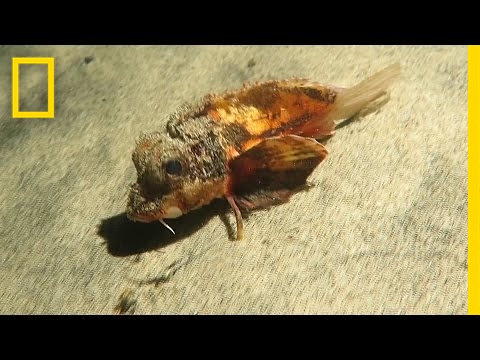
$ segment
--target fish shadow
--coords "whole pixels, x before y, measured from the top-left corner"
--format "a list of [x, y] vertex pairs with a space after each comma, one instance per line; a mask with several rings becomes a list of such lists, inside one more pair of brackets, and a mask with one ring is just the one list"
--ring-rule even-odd
[[108, 252], [113, 256], [124, 257], [160, 249], [188, 237], [207, 224], [212, 217], [218, 215], [227, 227], [228, 236], [231, 240], [235, 231], [227, 217], [228, 211], [228, 206], [226, 202], [222, 200], [215, 200], [210, 204], [199, 209], [186, 214], [176, 219], [167, 219], [168, 224], [174, 229], [176, 234], [173, 234], [159, 222], [145, 223], [131, 221], [127, 218], [125, 212], [102, 220], [98, 228], [97, 234], [105, 240]]

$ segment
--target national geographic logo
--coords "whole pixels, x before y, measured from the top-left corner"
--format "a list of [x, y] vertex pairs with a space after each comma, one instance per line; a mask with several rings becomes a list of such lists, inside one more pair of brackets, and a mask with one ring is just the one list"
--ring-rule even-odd
[[[12, 118], [54, 118], [54, 58], [19, 57], [12, 58]], [[39, 64], [47, 65], [48, 97], [48, 101], [47, 111], [20, 111], [19, 106], [19, 65], [36, 65]]]

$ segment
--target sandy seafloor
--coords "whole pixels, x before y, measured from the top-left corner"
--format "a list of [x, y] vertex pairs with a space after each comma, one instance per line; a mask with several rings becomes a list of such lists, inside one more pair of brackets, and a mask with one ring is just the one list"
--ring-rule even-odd
[[[461, 46], [12, 46], [0, 46], [0, 294], [0, 314], [111, 314], [123, 292], [129, 289], [135, 314], [465, 314], [467, 310], [467, 47]], [[169, 114], [183, 103], [193, 101], [208, 93], [236, 89], [246, 81], [302, 77], [329, 84], [349, 86], [397, 60], [403, 67], [403, 77], [392, 86], [389, 100], [337, 131], [328, 142], [329, 156], [311, 175], [312, 189], [295, 195], [289, 203], [251, 214], [245, 222], [245, 240], [238, 242], [230, 240], [236, 221], [222, 201], [169, 222], [177, 231], [176, 238], [159, 224], [138, 224], [125, 220], [127, 186], [136, 179], [131, 157], [135, 139], [142, 131], [163, 130]], [[11, 112], [11, 57], [55, 57], [55, 119], [13, 119]], [[42, 75], [31, 71], [21, 78], [21, 107], [41, 109], [47, 97]], [[147, 282], [158, 278], [156, 286]]]

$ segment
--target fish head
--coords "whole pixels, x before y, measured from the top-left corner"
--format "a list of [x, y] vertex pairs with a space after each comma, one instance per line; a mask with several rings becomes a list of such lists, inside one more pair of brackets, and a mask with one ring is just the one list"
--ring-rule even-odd
[[167, 218], [176, 218], [188, 211], [180, 195], [188, 189], [189, 169], [188, 159], [185, 155], [183, 143], [178, 139], [173, 139], [162, 133], [156, 132], [141, 136], [137, 141], [136, 148], [131, 156], [137, 172], [137, 181], [130, 186], [130, 190], [127, 207], [127, 217], [133, 221], [150, 222]]
[[127, 217], [133, 221], [150, 222], [157, 220], [176, 218], [190, 211], [207, 204], [216, 198], [223, 196], [226, 170], [226, 160], [223, 149], [219, 144], [217, 136], [212, 133], [208, 136], [198, 132], [195, 138], [173, 137], [166, 133], [155, 132], [141, 136], [132, 155], [132, 159], [137, 172], [137, 181], [130, 186], [130, 190], [127, 207]]

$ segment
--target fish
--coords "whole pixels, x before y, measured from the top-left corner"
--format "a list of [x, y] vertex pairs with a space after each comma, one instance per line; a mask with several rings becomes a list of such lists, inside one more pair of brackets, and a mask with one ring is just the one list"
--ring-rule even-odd
[[272, 80], [245, 85], [240, 89], [222, 94], [208, 94], [198, 102], [184, 104], [168, 117], [165, 130], [143, 134], [138, 138], [132, 156], [137, 175], [137, 181], [130, 185], [126, 213], [130, 220], [142, 222], [159, 221], [175, 235], [174, 230], [164, 220], [176, 218], [206, 205], [218, 198], [225, 198], [235, 214], [238, 241], [244, 237], [243, 213], [288, 202], [291, 196], [304, 188], [308, 178], [318, 165], [324, 161], [329, 153], [327, 149], [320, 141], [333, 135], [340, 121], [349, 119], [374, 100], [387, 93], [389, 87], [401, 72], [400, 63], [394, 63], [349, 88], [323, 84], [305, 79]]

